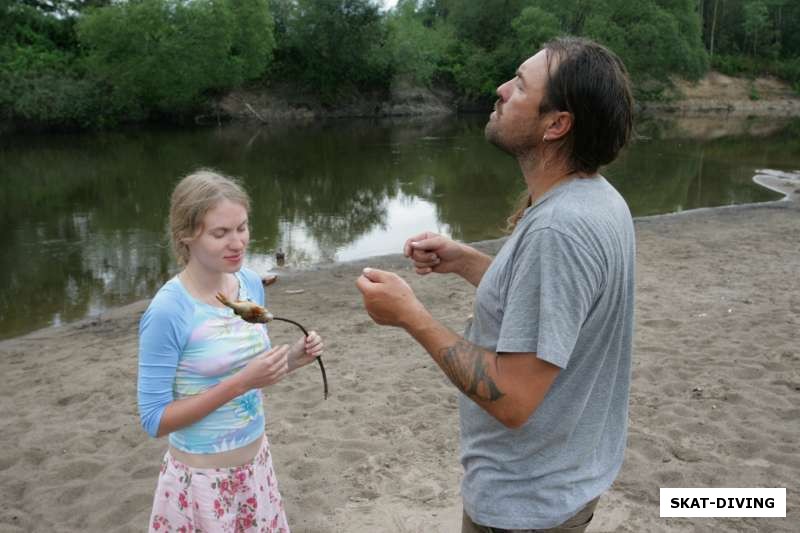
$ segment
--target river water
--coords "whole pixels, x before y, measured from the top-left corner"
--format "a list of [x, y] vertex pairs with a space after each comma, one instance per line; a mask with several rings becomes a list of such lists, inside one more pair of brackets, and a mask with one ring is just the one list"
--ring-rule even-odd
[[[0, 137], [0, 214], [2, 218], [0, 272], [0, 338], [12, 337], [43, 327], [94, 316], [111, 307], [150, 297], [175, 270], [165, 235], [169, 193], [179, 177], [197, 168], [208, 167], [243, 178], [252, 197], [251, 245], [245, 264], [264, 274], [275, 269], [275, 251], [284, 251], [288, 268], [307, 268], [313, 265], [399, 252], [404, 239], [427, 228], [467, 242], [501, 236], [504, 220], [524, 186], [515, 161], [483, 140], [484, 115], [426, 120], [343, 120], [312, 124], [268, 127], [237, 124], [198, 129], [136, 129], [102, 133]], [[674, 212], [699, 207], [766, 201], [779, 197], [751, 182], [757, 168], [799, 169], [798, 124], [776, 119], [740, 119], [718, 116], [702, 118], [663, 117], [639, 120], [636, 140], [617, 162], [602, 172], [626, 198], [635, 216]]]

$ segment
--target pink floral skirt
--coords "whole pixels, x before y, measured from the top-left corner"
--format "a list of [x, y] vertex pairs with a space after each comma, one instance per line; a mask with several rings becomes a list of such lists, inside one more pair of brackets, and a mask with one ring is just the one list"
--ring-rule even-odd
[[162, 463], [148, 531], [161, 533], [218, 532], [232, 533], [247, 532], [289, 532], [283, 504], [279, 491], [266, 435], [260, 450], [251, 463], [231, 468], [194, 468], [177, 461], [167, 450]]

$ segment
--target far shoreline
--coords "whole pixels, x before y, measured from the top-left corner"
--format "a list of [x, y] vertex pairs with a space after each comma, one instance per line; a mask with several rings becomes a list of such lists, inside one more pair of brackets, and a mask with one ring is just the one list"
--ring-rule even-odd
[[[288, 88], [276, 89], [238, 88], [205, 103], [206, 109], [184, 116], [177, 116], [158, 121], [122, 122], [111, 128], [94, 130], [77, 127], [56, 127], [34, 122], [23, 123], [0, 119], [0, 139], [15, 134], [50, 134], [62, 132], [113, 132], [136, 128], [174, 127], [187, 129], [228, 124], [250, 124], [262, 127], [291, 127], [308, 125], [322, 121], [370, 119], [375, 120], [436, 120], [450, 116], [489, 115], [494, 98], [487, 96], [473, 102], [459, 103], [459, 97], [444, 89], [417, 86], [400, 83], [389, 92], [387, 98], [366, 94], [335, 107], [325, 106], [314, 94], [300, 94]], [[658, 99], [636, 99], [636, 113], [644, 116], [683, 117], [750, 117], [791, 119], [800, 117], [800, 95], [788, 82], [769, 76], [750, 78], [728, 76], [712, 69], [697, 81], [674, 78], [664, 83]]]

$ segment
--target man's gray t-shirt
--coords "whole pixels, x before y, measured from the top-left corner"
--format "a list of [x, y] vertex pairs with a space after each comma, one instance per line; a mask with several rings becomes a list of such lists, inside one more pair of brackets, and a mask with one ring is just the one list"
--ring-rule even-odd
[[465, 472], [461, 489], [466, 513], [478, 524], [507, 529], [531, 529], [558, 526], [611, 486], [622, 464], [626, 439], [633, 328], [635, 240], [631, 214], [623, 198], [602, 176], [575, 178], [557, 185], [530, 206], [489, 267], [478, 286], [472, 321], [465, 334], [466, 340], [497, 353], [529, 352], [562, 369], [538, 408], [522, 427], [510, 430], [463, 394], [460, 398], [461, 452]]

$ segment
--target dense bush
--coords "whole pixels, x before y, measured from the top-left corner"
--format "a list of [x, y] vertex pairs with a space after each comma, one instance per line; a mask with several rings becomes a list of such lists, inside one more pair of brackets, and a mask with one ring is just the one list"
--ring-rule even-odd
[[376, 4], [368, 0], [274, 0], [278, 43], [274, 78], [283, 81], [288, 81], [319, 94], [325, 102], [333, 104], [341, 97], [351, 93], [356, 89], [387, 88], [391, 72], [391, 55], [387, 46], [387, 26]]
[[390, 63], [393, 74], [402, 78], [411, 80], [423, 86], [428, 86], [437, 81], [442, 81], [442, 75], [448, 68], [450, 51], [457, 43], [452, 27], [439, 20], [427, 22], [417, 13], [415, 0], [401, 0], [394, 11], [388, 14], [387, 19], [388, 31], [387, 48], [390, 55]]
[[98, 87], [84, 78], [77, 53], [77, 44], [74, 38], [73, 21], [68, 18], [57, 18], [43, 13], [25, 3], [0, 2], [0, 111], [6, 117], [43, 125], [90, 127], [98, 124], [101, 111], [98, 107]]
[[112, 101], [132, 117], [146, 117], [150, 112], [179, 113], [199, 108], [209, 91], [226, 89], [263, 75], [270, 61], [273, 46], [272, 23], [265, 0], [194, 0], [190, 3], [179, 0], [140, 0], [87, 10], [77, 24], [77, 35], [84, 49], [87, 69], [98, 82], [110, 88]]
[[791, 83], [796, 92], [800, 94], [800, 57], [778, 60], [771, 60], [749, 56], [733, 55], [715, 55], [712, 60], [712, 67], [726, 75], [735, 76], [744, 76], [752, 78], [765, 75], [773, 75]]

